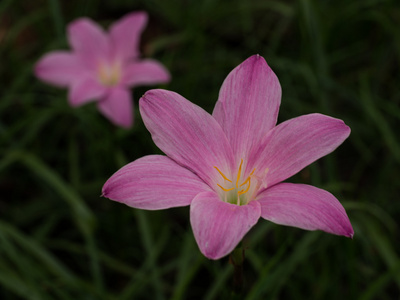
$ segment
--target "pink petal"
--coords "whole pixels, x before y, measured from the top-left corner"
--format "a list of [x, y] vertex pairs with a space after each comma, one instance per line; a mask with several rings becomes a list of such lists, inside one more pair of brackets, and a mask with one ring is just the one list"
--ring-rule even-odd
[[122, 80], [122, 84], [130, 86], [146, 85], [150, 85], [169, 82], [170, 79], [170, 75], [167, 69], [160, 63], [154, 60], [147, 59], [132, 63], [130, 63], [125, 69], [124, 74]]
[[188, 170], [180, 166], [168, 157], [159, 155], [149, 155], [141, 158], [125, 166], [112, 175], [104, 185], [102, 191], [104, 196], [113, 200], [124, 203], [129, 206], [136, 208], [154, 210], [189, 205], [195, 196], [199, 193], [209, 190], [209, 187], [194, 174]]
[[285, 183], [281, 183], [270, 188], [261, 193], [257, 198], [258, 201], [261, 205], [261, 216], [266, 219], [278, 224], [296, 227], [308, 230], [321, 230], [333, 234], [346, 236], [352, 238], [354, 232], [348, 217], [343, 207], [333, 195], [326, 191], [309, 185]]
[[71, 22], [68, 26], [67, 34], [68, 36], [69, 42], [74, 51], [79, 57], [84, 64], [93, 68], [97, 68], [99, 62], [108, 61], [110, 53], [110, 43], [108, 37], [102, 28], [98, 24], [87, 18], [81, 18]]
[[262, 57], [258, 55], [253, 55], [233, 70], [226, 78], [220, 90], [219, 97], [213, 112], [214, 118], [220, 123], [230, 142], [236, 157], [236, 162], [246, 158], [253, 145], [259, 145], [266, 133], [276, 125], [281, 96], [281, 87], [277, 77]]
[[89, 102], [97, 100], [105, 95], [107, 89], [98, 82], [97, 80], [90, 77], [86, 77], [79, 80], [75, 80], [70, 89], [69, 94], [69, 102], [71, 106], [76, 107], [84, 104]]
[[133, 120], [133, 107], [132, 103], [131, 94], [129, 90], [121, 88], [113, 88], [109, 90], [108, 95], [98, 103], [98, 107], [101, 112], [112, 122], [116, 125], [121, 127], [128, 128], [132, 126]]
[[257, 223], [261, 213], [260, 204], [256, 201], [252, 201], [247, 205], [243, 206], [239, 206], [221, 201], [215, 192], [204, 192], [197, 195], [192, 201], [190, 209], [190, 217], [192, 229], [197, 243], [202, 253], [207, 257], [211, 259], [218, 259], [232, 252], [237, 245], [248, 231]]
[[118, 21], [113, 24], [110, 28], [110, 37], [114, 46], [114, 53], [115, 57], [121, 57], [122, 59], [126, 59], [135, 58], [139, 56], [139, 42], [140, 36], [145, 27], [147, 23], [148, 18], [146, 12], [135, 12], [127, 15]]
[[66, 87], [71, 84], [73, 80], [82, 76], [86, 71], [83, 69], [75, 55], [69, 52], [65, 51], [55, 51], [47, 54], [42, 57], [36, 64], [34, 68], [34, 72], [35, 76], [44, 81], [51, 84], [62, 87]]
[[149, 91], [140, 99], [139, 104], [140, 112], [145, 125], [152, 135], [153, 141], [162, 151], [179, 164], [191, 170], [212, 187], [218, 189], [215, 178], [219, 178], [220, 176], [213, 166], [215, 166], [229, 174], [233, 161], [233, 154], [226, 137], [221, 128], [212, 116], [201, 108], [174, 92], [159, 89]]
[[260, 172], [266, 174], [264, 185], [271, 186], [286, 179], [295, 174], [308, 165], [320, 158], [334, 151], [350, 134], [350, 128], [341, 120], [319, 114], [310, 114], [294, 118], [280, 124], [268, 133], [261, 145], [258, 149], [253, 152], [251, 156], [252, 160], [249, 164], [249, 168], [255, 168]]

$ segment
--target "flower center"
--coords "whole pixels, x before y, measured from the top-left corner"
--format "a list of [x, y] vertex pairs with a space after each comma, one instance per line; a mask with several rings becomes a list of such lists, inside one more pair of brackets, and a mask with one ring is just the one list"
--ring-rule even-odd
[[120, 80], [121, 74], [121, 67], [119, 63], [108, 64], [104, 63], [100, 63], [99, 67], [98, 68], [98, 79], [100, 83], [106, 86], [113, 86], [117, 84]]
[[240, 205], [244, 205], [248, 203], [254, 193], [254, 189], [252, 189], [251, 195], [244, 195], [248, 193], [251, 187], [251, 179], [256, 169], [254, 168], [244, 181], [240, 181], [242, 170], [243, 160], [242, 158], [240, 163], [236, 178], [236, 182], [235, 183], [231, 180], [220, 170], [215, 166], [214, 167], [219, 173], [223, 178], [225, 182], [229, 187], [227, 188], [219, 184], [217, 184], [222, 190], [224, 192], [224, 201], [234, 204]]

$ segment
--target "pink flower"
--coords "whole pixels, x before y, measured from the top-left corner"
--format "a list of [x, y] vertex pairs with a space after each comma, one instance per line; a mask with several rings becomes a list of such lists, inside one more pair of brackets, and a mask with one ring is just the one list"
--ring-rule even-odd
[[104, 196], [132, 207], [151, 210], [190, 205], [190, 219], [194, 235], [201, 252], [208, 258], [218, 259], [230, 253], [260, 217], [278, 224], [293, 226], [308, 230], [322, 230], [329, 233], [353, 237], [353, 229], [344, 209], [337, 199], [327, 191], [308, 185], [282, 182], [316, 160], [333, 151], [350, 135], [350, 129], [343, 121], [320, 114], [310, 114], [291, 119], [276, 126], [281, 96], [281, 89], [278, 79], [262, 57], [255, 54], [232, 71], [224, 81], [212, 115], [175, 93], [164, 90], [150, 90], [140, 99], [139, 106], [143, 120], [155, 143], [168, 156], [148, 155], [125, 166], [115, 173], [105, 184], [102, 191]]
[[131, 127], [133, 120], [133, 107], [129, 87], [168, 82], [171, 76], [163, 65], [153, 59], [139, 59], [139, 38], [147, 22], [147, 14], [143, 12], [135, 12], [127, 15], [120, 20], [111, 25], [108, 35], [98, 24], [87, 18], [80, 18], [69, 24], [67, 34], [72, 51], [54, 51], [43, 56], [35, 66], [34, 73], [40, 79], [50, 84], [61, 87], [69, 87], [68, 99], [71, 106], [75, 107], [97, 99], [99, 110], [115, 124], [124, 127]]

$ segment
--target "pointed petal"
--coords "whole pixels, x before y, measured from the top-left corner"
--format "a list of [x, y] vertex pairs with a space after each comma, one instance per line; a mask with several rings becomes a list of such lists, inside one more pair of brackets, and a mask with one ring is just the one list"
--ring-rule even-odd
[[69, 42], [75, 53], [80, 58], [83, 63], [92, 68], [97, 68], [97, 64], [101, 61], [107, 60], [109, 57], [110, 45], [108, 37], [102, 28], [95, 22], [88, 18], [81, 18], [71, 22], [68, 26], [67, 33]]
[[64, 51], [55, 51], [47, 54], [42, 57], [36, 64], [34, 68], [34, 72], [35, 76], [44, 81], [51, 84], [62, 87], [66, 87], [72, 83], [76, 78], [80, 78], [86, 71], [81, 65], [78, 60], [76, 56], [70, 52]]
[[170, 75], [167, 69], [160, 63], [154, 60], [147, 59], [132, 63], [131, 63], [125, 68], [123, 77], [121, 83], [128, 86], [150, 85], [169, 82], [170, 78]]
[[142, 32], [147, 24], [147, 20], [148, 18], [146, 12], [135, 12], [127, 15], [122, 18], [111, 26], [109, 31], [112, 42], [115, 51], [114, 55], [123, 59], [135, 58], [139, 56], [139, 42], [140, 36]]
[[107, 89], [98, 82], [97, 80], [90, 77], [86, 77], [79, 80], [75, 80], [70, 89], [69, 94], [69, 102], [71, 106], [76, 107], [84, 104], [90, 102], [97, 100], [105, 95]]
[[247, 205], [239, 206], [221, 201], [215, 192], [204, 192], [197, 195], [192, 201], [190, 209], [190, 216], [191, 224], [196, 241], [202, 253], [207, 257], [211, 259], [218, 259], [231, 253], [244, 236], [257, 222], [261, 214], [260, 205], [257, 201], [252, 201]]
[[140, 99], [139, 104], [140, 111], [144, 124], [150, 132], [155, 143], [162, 151], [179, 164], [191, 170], [212, 187], [218, 189], [215, 178], [220, 176], [213, 166], [218, 166], [222, 171], [230, 172], [233, 160], [233, 154], [226, 137], [219, 125], [211, 115], [196, 105], [190, 102], [178, 94], [170, 91], [158, 89], [149, 91]]
[[98, 107], [101, 112], [113, 123], [118, 126], [122, 127], [127, 128], [131, 127], [133, 122], [133, 106], [130, 91], [126, 89], [122, 88], [111, 88], [106, 97], [99, 102], [98, 103]]
[[180, 166], [168, 157], [160, 155], [150, 155], [141, 158], [123, 167], [110, 177], [104, 185], [102, 190], [103, 196], [116, 201], [124, 203], [129, 206], [142, 209], [154, 210], [189, 205], [195, 196], [199, 193], [209, 190], [209, 187], [194, 174], [188, 170]]
[[265, 183], [271, 186], [292, 176], [311, 163], [335, 150], [350, 134], [350, 128], [341, 120], [319, 114], [310, 114], [294, 118], [280, 124], [268, 133], [261, 145], [258, 149], [253, 152], [251, 156], [252, 160], [249, 165], [258, 169], [258, 171], [268, 170], [265, 180]]
[[257, 198], [258, 201], [261, 205], [261, 216], [266, 219], [278, 224], [296, 227], [308, 230], [321, 230], [333, 234], [346, 236], [352, 238], [354, 232], [348, 217], [343, 207], [333, 195], [326, 191], [309, 185], [285, 183], [281, 183], [270, 188], [261, 193]]
[[278, 112], [281, 98], [281, 87], [277, 77], [262, 57], [258, 55], [253, 55], [233, 70], [226, 78], [220, 90], [219, 97], [213, 112], [213, 116], [220, 124], [226, 134], [236, 156], [236, 162], [246, 158], [253, 145], [259, 145], [262, 139], [268, 131], [274, 127], [277, 121]]

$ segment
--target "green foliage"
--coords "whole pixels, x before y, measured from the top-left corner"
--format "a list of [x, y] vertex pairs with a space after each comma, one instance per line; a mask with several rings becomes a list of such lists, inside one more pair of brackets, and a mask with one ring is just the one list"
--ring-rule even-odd
[[[151, 18], [142, 40], [143, 55], [157, 58], [170, 69], [174, 80], [163, 88], [175, 91], [210, 112], [217, 98], [219, 89], [226, 75], [247, 57], [257, 53], [264, 56], [279, 78], [283, 89], [280, 121], [306, 113], [319, 112], [343, 119], [352, 129], [352, 135], [337, 151], [300, 172], [291, 180], [311, 184], [330, 190], [344, 204], [355, 231], [354, 240], [279, 226], [261, 220], [242, 241], [247, 253], [244, 265], [245, 288], [241, 299], [395, 299], [400, 291], [399, 227], [400, 209], [400, 142], [399, 138], [400, 112], [399, 68], [400, 58], [400, 3], [396, 0], [316, 1], [212, 0], [196, 1], [171, 0], [65, 1], [52, 0], [26, 1], [5, 0], [0, 2], [0, 200], [0, 299], [226, 299], [232, 297], [233, 268], [226, 257], [216, 262], [204, 258], [198, 250], [190, 228], [188, 207], [160, 211], [139, 211], [100, 197], [102, 185], [121, 165], [147, 154], [158, 153], [136, 110], [134, 127], [129, 130], [117, 129], [100, 115], [93, 104], [74, 109], [67, 106], [66, 91], [39, 82], [32, 74], [33, 64], [47, 51], [67, 48], [64, 25], [84, 14], [106, 26], [126, 13], [135, 10], [147, 10]], [[147, 88], [138, 88], [133, 91], [135, 104]]]

